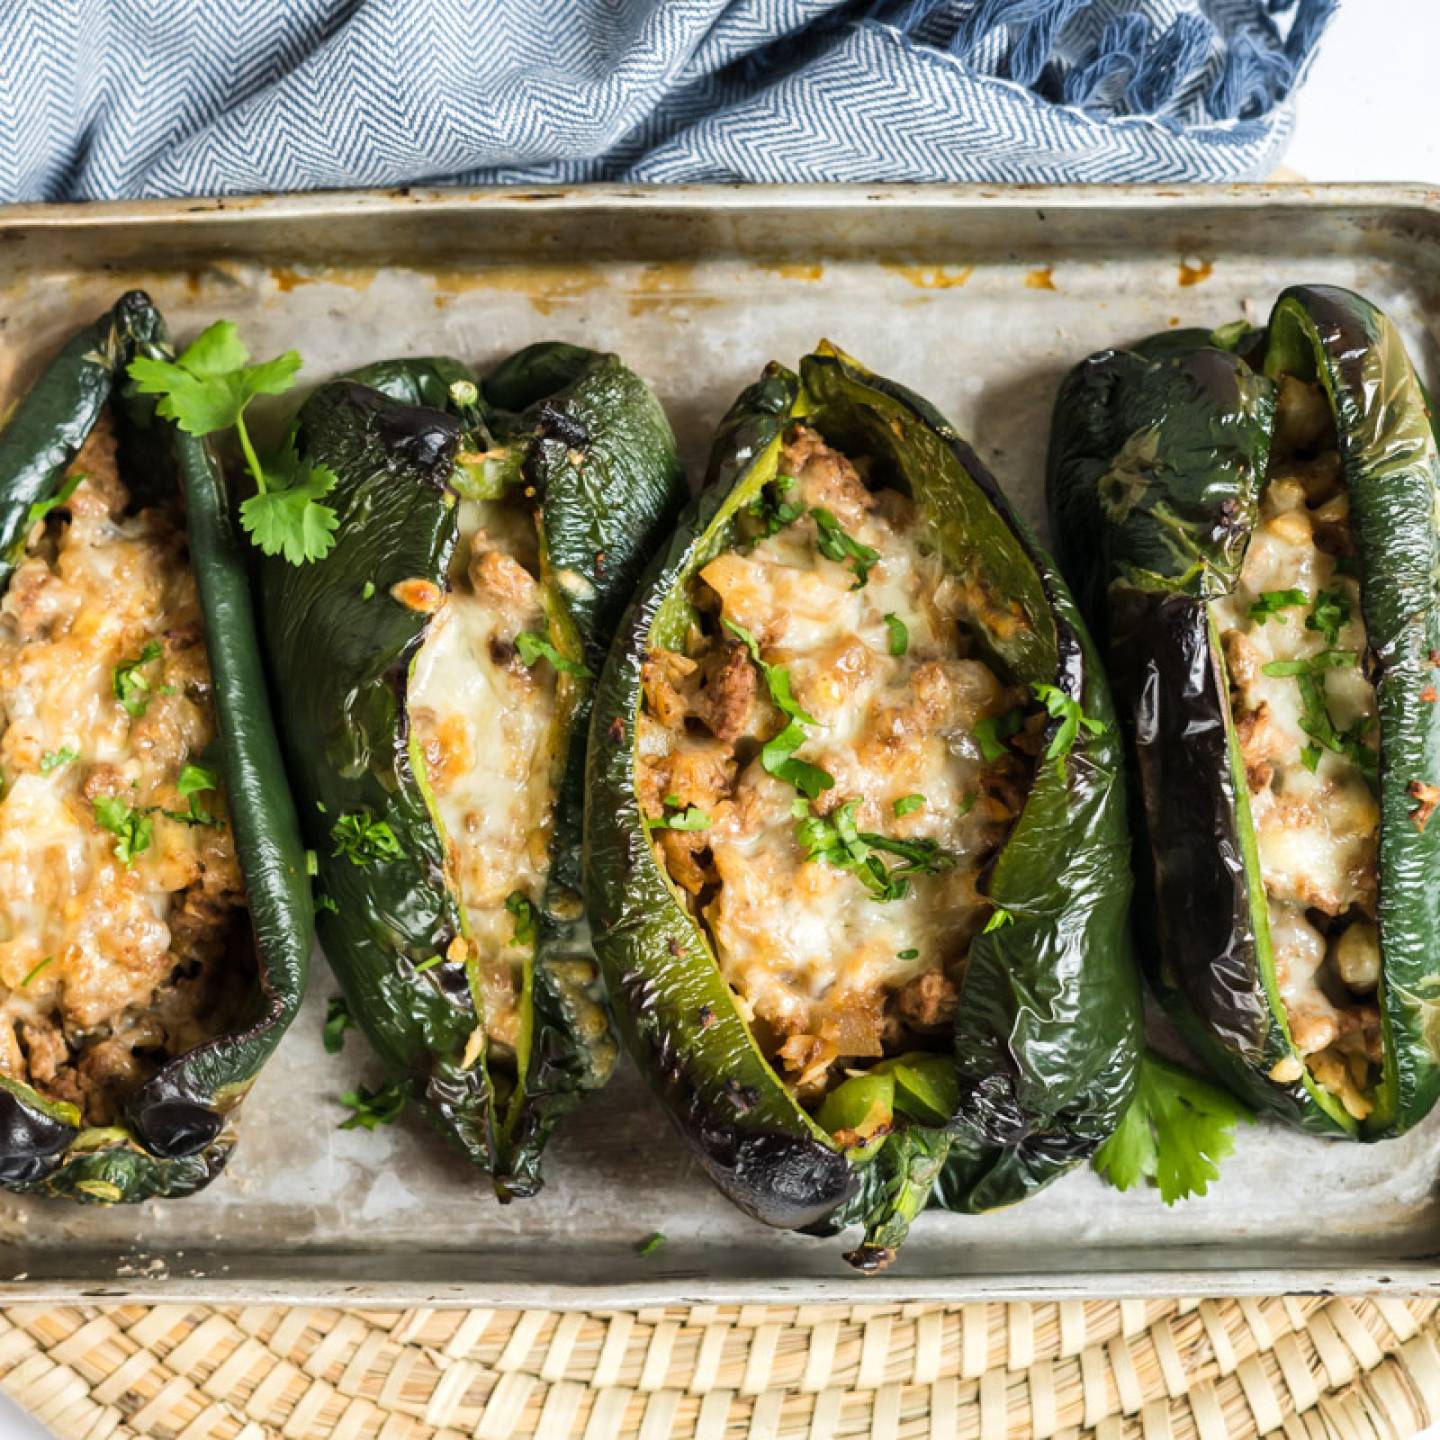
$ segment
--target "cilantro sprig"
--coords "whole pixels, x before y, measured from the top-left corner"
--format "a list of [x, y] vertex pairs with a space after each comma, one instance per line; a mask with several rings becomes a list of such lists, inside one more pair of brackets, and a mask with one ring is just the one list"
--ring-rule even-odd
[[331, 829], [331, 836], [335, 842], [334, 857], [346, 856], [356, 867], [363, 867], [371, 863], [403, 858], [404, 851], [391, 826], [383, 820], [376, 820], [363, 811], [346, 812], [338, 817]]
[[265, 555], [280, 555], [296, 566], [325, 557], [333, 547], [338, 520], [334, 510], [322, 501], [339, 479], [331, 468], [299, 458], [292, 434], [278, 453], [262, 463], [246, 426], [245, 411], [257, 396], [282, 394], [292, 388], [302, 359], [293, 349], [254, 366], [233, 322], [220, 320], [205, 330], [173, 360], [159, 351], [138, 357], [127, 368], [138, 392], [160, 396], [157, 412], [191, 435], [204, 437], [233, 427], [257, 492], [240, 506], [241, 524]]
[[1218, 1178], [1220, 1161], [1233, 1151], [1236, 1122], [1254, 1123], [1249, 1111], [1223, 1091], [1183, 1069], [1148, 1053], [1142, 1055], [1136, 1093], [1114, 1133], [1102, 1145], [1091, 1160], [1094, 1167], [1112, 1186], [1125, 1191], [1147, 1179], [1156, 1184], [1166, 1205], [1192, 1195], [1205, 1195], [1210, 1182]]

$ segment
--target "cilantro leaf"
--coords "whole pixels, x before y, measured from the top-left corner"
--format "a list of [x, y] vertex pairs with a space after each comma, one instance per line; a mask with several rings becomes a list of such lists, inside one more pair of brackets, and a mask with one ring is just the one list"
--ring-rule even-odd
[[855, 579], [851, 589], [860, 589], [866, 585], [871, 568], [880, 560], [879, 552], [873, 548], [856, 541], [848, 534], [833, 513], [822, 506], [810, 509], [810, 516], [815, 520], [817, 529], [817, 547], [822, 555], [841, 564], [849, 560]]
[[65, 746], [58, 750], [43, 752], [38, 766], [40, 774], [47, 775], [78, 758], [78, 752], [73, 747]]
[[641, 1256], [647, 1256], [656, 1252], [666, 1243], [666, 1237], [660, 1232], [654, 1232], [648, 1236], [636, 1246], [636, 1253]]
[[385, 821], [373, 819], [368, 813], [357, 811], [342, 814], [332, 826], [331, 835], [335, 842], [334, 856], [338, 858], [343, 855], [359, 868], [373, 862], [403, 858], [404, 852], [390, 825]]
[[923, 807], [925, 803], [925, 796], [918, 794], [909, 794], [896, 800], [893, 807], [894, 813], [897, 817], [903, 817]]
[[161, 810], [166, 817], [186, 825], [202, 825], [219, 827], [221, 823], [197, 799], [200, 794], [217, 790], [220, 782], [218, 773], [203, 766], [187, 761], [182, 767], [177, 780], [177, 789], [181, 799], [187, 799], [189, 803], [186, 811]]
[[807, 738], [802, 725], [792, 718], [786, 727], [762, 747], [760, 758], [763, 770], [790, 785], [812, 800], [835, 785], [833, 777], [822, 768], [794, 757], [793, 753]]
[[1009, 752], [1004, 742], [1019, 731], [1023, 722], [1023, 712], [1018, 708], [997, 716], [986, 716], [975, 724], [972, 734], [980, 746], [985, 762], [994, 762]]
[[49, 498], [32, 503], [28, 511], [25, 529], [27, 532], [54, 510], [65, 507], [73, 496], [79, 485], [88, 477], [81, 472], [75, 472], [67, 476], [55, 494]]
[[904, 656], [908, 649], [908, 627], [895, 613], [887, 613], [882, 617], [888, 632], [888, 650], [890, 655], [896, 657]]
[[1305, 605], [1309, 599], [1305, 591], [1297, 588], [1283, 589], [1261, 592], [1256, 600], [1249, 608], [1248, 615], [1251, 620], [1262, 625], [1286, 609]]
[[746, 513], [755, 523], [758, 530], [758, 538], [768, 538], [799, 519], [804, 513], [803, 505], [787, 497], [794, 495], [798, 482], [792, 477], [779, 475], [763, 486], [759, 494], [746, 508]]
[[[932, 840], [901, 840], [870, 832], [859, 832], [855, 820], [860, 801], [851, 798], [827, 818], [797, 811], [796, 840], [806, 852], [806, 861], [820, 860], [854, 873], [877, 901], [885, 902], [903, 899], [909, 890], [909, 876], [922, 873], [935, 873], [954, 864], [955, 857]], [[883, 852], [899, 855], [901, 863], [888, 867], [880, 857]]]
[[98, 826], [116, 836], [113, 853], [128, 869], [135, 857], [150, 847], [153, 833], [153, 823], [143, 811], [135, 809], [121, 796], [98, 796], [92, 802], [94, 818]]
[[514, 919], [513, 943], [522, 946], [533, 946], [537, 936], [535, 910], [533, 904], [521, 891], [514, 891], [505, 900], [505, 908]]
[[393, 1123], [405, 1109], [409, 1096], [403, 1084], [391, 1083], [374, 1092], [363, 1084], [341, 1096], [341, 1104], [351, 1108], [354, 1113], [337, 1128], [344, 1130], [359, 1128], [373, 1132], [379, 1125]]
[[1316, 675], [1327, 669], [1340, 668], [1354, 663], [1358, 660], [1357, 651], [1349, 650], [1329, 649], [1312, 656], [1289, 660], [1278, 660], [1269, 662], [1262, 666], [1262, 673], [1271, 678], [1279, 678]]
[[589, 668], [564, 656], [544, 637], [529, 631], [519, 631], [515, 637], [515, 645], [522, 662], [528, 667], [535, 665], [542, 658], [548, 660], [557, 672], [588, 678], [594, 674]]
[[1328, 645], [1335, 646], [1340, 628], [1349, 622], [1351, 613], [1348, 599], [1341, 592], [1321, 589], [1318, 593], [1311, 613], [1306, 619], [1306, 629], [1322, 632]]
[[982, 933], [987, 934], [997, 931], [1015, 922], [1015, 915], [1006, 908], [997, 906], [993, 911], [982, 930]]
[[1155, 1181], [1166, 1205], [1191, 1195], [1205, 1195], [1210, 1182], [1219, 1177], [1219, 1162], [1233, 1150], [1236, 1121], [1254, 1122], [1248, 1110], [1222, 1090], [1179, 1067], [1148, 1053], [1142, 1056], [1136, 1093], [1114, 1133], [1096, 1152], [1091, 1163], [1113, 1186], [1124, 1191], [1147, 1179]]
[[1045, 759], [1056, 761], [1058, 770], [1063, 774], [1065, 757], [1069, 754], [1082, 728], [1091, 734], [1102, 734], [1105, 728], [1104, 723], [1086, 715], [1081, 704], [1056, 686], [1034, 682], [1031, 687], [1037, 698], [1044, 703], [1050, 716], [1061, 722], [1046, 752]]
[[[712, 820], [709, 814], [693, 806], [681, 808], [675, 805], [670, 813], [653, 818], [647, 818], [644, 823], [648, 829], [668, 829], [687, 832], [708, 830], [711, 826]], [[666, 804], [670, 805], [670, 800], [666, 799]]]
[[322, 1043], [327, 1054], [338, 1054], [342, 1050], [344, 1042], [344, 1032], [354, 1024], [347, 1003], [343, 995], [334, 995], [329, 998], [326, 1015], [322, 1031]]
[[115, 697], [126, 711], [134, 718], [142, 717], [146, 712], [150, 698], [151, 686], [149, 680], [139, 672], [142, 667], [160, 659], [163, 654], [163, 647], [157, 642], [151, 641], [146, 643], [138, 657], [116, 666], [112, 673], [112, 690]]

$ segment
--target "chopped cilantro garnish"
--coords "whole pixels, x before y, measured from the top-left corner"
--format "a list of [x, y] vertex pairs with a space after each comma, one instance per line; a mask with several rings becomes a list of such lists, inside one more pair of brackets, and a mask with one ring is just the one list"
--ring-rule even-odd
[[330, 996], [322, 1032], [322, 1043], [327, 1054], [338, 1054], [343, 1048], [345, 1030], [353, 1025], [347, 1002], [342, 995]]
[[163, 647], [157, 642], [151, 641], [146, 643], [138, 657], [124, 662], [115, 668], [112, 674], [112, 690], [115, 697], [131, 717], [139, 718], [144, 715], [149, 703], [151, 687], [149, 680], [140, 673], [140, 668], [161, 658], [163, 654]]
[[671, 812], [654, 818], [646, 818], [645, 823], [648, 829], [669, 829], [677, 831], [702, 831], [710, 828], [712, 821], [710, 815], [694, 806], [682, 807], [677, 802], [672, 805], [671, 797], [666, 797], [665, 804], [671, 807]]
[[648, 1256], [659, 1250], [666, 1242], [666, 1238], [661, 1232], [653, 1232], [636, 1246], [636, 1253], [641, 1256]]
[[1210, 1182], [1219, 1177], [1218, 1163], [1233, 1150], [1236, 1121], [1252, 1122], [1251, 1113], [1226, 1093], [1182, 1069], [1147, 1053], [1141, 1059], [1137, 1089], [1115, 1132], [1097, 1149], [1091, 1164], [1117, 1189], [1126, 1190], [1146, 1179], [1155, 1181], [1166, 1204], [1191, 1195], [1205, 1195]]
[[1320, 747], [1312, 745], [1304, 745], [1300, 752], [1302, 762], [1307, 770], [1314, 773], [1317, 769], [1322, 752]]
[[800, 518], [804, 513], [804, 505], [787, 497], [795, 494], [798, 483], [792, 476], [777, 476], [763, 487], [759, 495], [746, 508], [746, 512], [757, 524], [760, 539], [770, 537]]
[[376, 590], [376, 586], [373, 580], [368, 580], [363, 584], [361, 595], [363, 600], [367, 601], [374, 597]]
[[25, 528], [26, 533], [55, 510], [67, 506], [78, 487], [88, 476], [80, 472], [75, 472], [67, 476], [55, 494], [49, 498], [32, 503], [29, 508]]
[[331, 835], [335, 842], [334, 857], [345, 856], [356, 866], [402, 858], [404, 851], [388, 822], [373, 819], [365, 812], [357, 811], [342, 814], [332, 826]]
[[1311, 614], [1306, 619], [1306, 628], [1322, 633], [1328, 644], [1335, 645], [1341, 627], [1349, 621], [1351, 612], [1348, 600], [1339, 591], [1320, 590], [1317, 595]]
[[882, 616], [888, 632], [888, 649], [891, 656], [899, 657], [906, 655], [908, 648], [908, 629], [903, 620], [893, 613], [888, 613]]
[[293, 431], [279, 453], [262, 463], [255, 450], [245, 422], [245, 410], [256, 396], [281, 394], [291, 389], [302, 360], [294, 350], [257, 365], [248, 365], [250, 355], [233, 322], [219, 321], [209, 327], [172, 361], [158, 346], [131, 362], [127, 371], [140, 393], [162, 396], [156, 410], [191, 435], [204, 436], [233, 427], [257, 492], [240, 505], [241, 524], [266, 555], [282, 555], [295, 565], [323, 558], [333, 548], [337, 517], [332, 508], [320, 502], [338, 480], [333, 470], [298, 459]]
[[513, 943], [520, 946], [533, 946], [536, 940], [536, 919], [534, 906], [530, 900], [519, 891], [514, 891], [505, 900], [505, 909], [514, 918]]
[[437, 954], [429, 957], [414, 966], [414, 971], [417, 975], [422, 974], [441, 964], [443, 957]]
[[78, 758], [78, 753], [73, 747], [65, 746], [58, 750], [46, 752], [42, 755], [39, 764], [39, 772], [43, 775], [47, 775]]
[[1011, 911], [1002, 907], [996, 907], [983, 928], [982, 933], [988, 934], [1014, 923], [1015, 917]]
[[188, 809], [183, 812], [163, 810], [165, 816], [182, 824], [216, 826], [221, 823], [197, 800], [200, 794], [215, 791], [220, 783], [218, 773], [205, 767], [188, 762], [182, 766], [177, 782], [177, 789], [181, 798], [189, 801]]
[[116, 837], [113, 853], [128, 869], [135, 857], [150, 847], [154, 824], [144, 812], [133, 807], [123, 798], [118, 796], [100, 796], [93, 800], [93, 812], [96, 823]]
[[817, 526], [817, 547], [823, 556], [837, 562], [849, 562], [855, 579], [852, 589], [860, 589], [866, 585], [870, 570], [880, 559], [878, 551], [855, 540], [847, 533], [833, 514], [827, 508], [817, 507], [809, 511]]
[[392, 1123], [401, 1115], [408, 1101], [408, 1092], [402, 1084], [391, 1083], [374, 1092], [363, 1085], [341, 1096], [341, 1104], [350, 1108], [354, 1113], [338, 1127], [344, 1130], [359, 1128], [372, 1131], [382, 1124]]
[[923, 807], [925, 803], [925, 796], [918, 794], [909, 794], [896, 800], [893, 807], [896, 817], [903, 817]]
[[56, 956], [50, 955], [39, 961], [26, 975], [20, 983], [20, 988], [26, 988], [44, 971], [53, 964]]
[[1003, 742], [1020, 731], [1023, 721], [1023, 712], [1018, 708], [997, 716], [986, 716], [975, 724], [972, 734], [980, 746], [984, 760], [992, 763], [1008, 753], [1008, 747]]
[[329, 894], [319, 893], [313, 896], [314, 909], [318, 912], [339, 913], [339, 905]]
[[[829, 818], [808, 814], [796, 826], [796, 841], [806, 850], [806, 861], [823, 860], [834, 866], [852, 871], [880, 902], [899, 900], [908, 893], [910, 875], [936, 872], [954, 865], [955, 857], [932, 840], [902, 840], [869, 832], [859, 832], [854, 819], [861, 801], [853, 798], [839, 807]], [[901, 857], [901, 864], [886, 866], [879, 853], [892, 853]]]
[[1313, 656], [1289, 660], [1277, 660], [1266, 663], [1262, 668], [1262, 673], [1271, 678], [1279, 678], [1314, 675], [1326, 669], [1338, 668], [1355, 663], [1358, 657], [1354, 650], [1329, 649]]
[[1307, 603], [1308, 597], [1303, 589], [1296, 588], [1289, 588], [1262, 592], [1250, 607], [1248, 613], [1251, 620], [1263, 625], [1271, 618], [1290, 608], [1301, 606]]
[[1046, 752], [1045, 758], [1056, 762], [1063, 774], [1064, 759], [1069, 754], [1082, 727], [1090, 734], [1102, 734], [1105, 728], [1103, 723], [1085, 714], [1080, 702], [1067, 695], [1056, 686], [1035, 682], [1031, 688], [1046, 707], [1049, 714], [1061, 722]]
[[896, 958], [902, 960], [910, 960], [918, 958], [920, 951], [916, 948], [908, 948], [897, 952]]
[[534, 666], [541, 658], [548, 660], [557, 672], [588, 678], [593, 674], [585, 665], [571, 660], [564, 656], [545, 638], [529, 631], [521, 631], [515, 637], [515, 645], [522, 661], [528, 667]]

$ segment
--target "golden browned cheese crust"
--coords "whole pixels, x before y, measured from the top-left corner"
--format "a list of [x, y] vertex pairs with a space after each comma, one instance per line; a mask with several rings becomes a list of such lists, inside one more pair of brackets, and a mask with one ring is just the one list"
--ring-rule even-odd
[[[1260, 519], [1246, 553], [1237, 590], [1215, 608], [1231, 683], [1231, 702], [1247, 778], [1279, 988], [1294, 1042], [1317, 1082], [1336, 1095], [1354, 1118], [1367, 1116], [1382, 1054], [1376, 991], [1380, 960], [1376, 913], [1380, 807], [1363, 761], [1379, 744], [1375, 690], [1365, 670], [1366, 641], [1358, 581], [1346, 559], [1353, 554], [1347, 493], [1330, 408], [1318, 386], [1287, 377], [1281, 383], [1271, 464], [1261, 499]], [[1317, 661], [1324, 665], [1308, 678], [1273, 672], [1277, 664]], [[1288, 1082], [1300, 1078], [1299, 1063], [1287, 1058], [1273, 1078]], [[1336, 744], [1325, 739], [1325, 716], [1334, 735], [1350, 737]]]
[[[1032, 762], [1012, 748], [987, 761], [975, 731], [1025, 703], [969, 650], [966, 589], [948, 575], [906, 496], [892, 489], [870, 490], [856, 464], [802, 424], [788, 433], [778, 471], [795, 482], [785, 498], [800, 515], [715, 558], [701, 570], [692, 595], [702, 617], [683, 653], [656, 649], [643, 667], [636, 791], [651, 820], [700, 811], [705, 828], [651, 830], [662, 863], [708, 932], [721, 969], [760, 1042], [804, 1100], [813, 1101], [843, 1074], [843, 1064], [915, 1048], [944, 1048], [970, 941], [992, 912], [976, 884], [1018, 812]], [[861, 832], [932, 845], [945, 862], [912, 878], [904, 896], [880, 900], [851, 870], [811, 856], [798, 828], [808, 815], [835, 823], [849, 814]], [[765, 771], [759, 750], [787, 724], [745, 642], [730, 624], [752, 634], [764, 662], [787, 672], [794, 697], [811, 722], [794, 757], [825, 771], [835, 782], [806, 804], [794, 784]], [[820, 524], [828, 515], [854, 543], [876, 553], [863, 584], [853, 563], [822, 554]]]
[[[130, 1094], [166, 1060], [226, 1028], [254, 964], [242, 951], [244, 895], [221, 790], [196, 796], [199, 813], [214, 823], [186, 823], [165, 814], [195, 818], [177, 787], [183, 765], [199, 759], [216, 735], [200, 611], [182, 529], [172, 515], [155, 509], [125, 515], [128, 496], [116, 470], [113, 436], [102, 422], [72, 468], [85, 476], [65, 508], [33, 527], [0, 606], [0, 932], [0, 1071], [80, 1110], [87, 1124], [111, 1123]], [[116, 693], [116, 672], [139, 660], [125, 689], [129, 710]]]

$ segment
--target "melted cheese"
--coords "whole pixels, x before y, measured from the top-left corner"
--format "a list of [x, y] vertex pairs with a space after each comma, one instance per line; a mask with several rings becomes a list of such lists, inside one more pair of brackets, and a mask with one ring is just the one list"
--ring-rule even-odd
[[[1369, 1063], [1378, 1058], [1378, 1016], [1374, 1006], [1340, 1000], [1347, 978], [1366, 994], [1375, 984], [1368, 948], [1349, 931], [1373, 934], [1380, 812], [1374, 792], [1356, 758], [1319, 744], [1304, 728], [1305, 699], [1297, 677], [1265, 675], [1269, 663], [1309, 659], [1331, 650], [1354, 652], [1354, 661], [1324, 671], [1317, 677], [1327, 712], [1337, 730], [1354, 729], [1369, 746], [1377, 744], [1375, 692], [1361, 665], [1367, 642], [1357, 580], [1338, 571], [1336, 558], [1316, 542], [1317, 525], [1326, 525], [1339, 539], [1349, 527], [1344, 490], [1312, 504], [1315, 462], [1279, 462], [1262, 495], [1260, 520], [1248, 546], [1237, 588], [1211, 607], [1226, 655], [1269, 919], [1278, 984], [1295, 1046], [1317, 1076], [1359, 1118], [1371, 1105], [1362, 1092], [1373, 1080]], [[1322, 590], [1341, 597], [1350, 613], [1333, 640], [1306, 623]], [[1286, 590], [1303, 592], [1304, 600], [1261, 619], [1250, 614], [1263, 595]], [[1345, 925], [1328, 939], [1310, 911], [1330, 918], [1325, 926]], [[1304, 747], [1320, 750], [1313, 772], [1301, 759]], [[1329, 465], [1324, 467], [1328, 491], [1337, 483]]]
[[[123, 1041], [176, 1054], [208, 1033], [171, 984], [176, 965], [198, 957], [208, 966], [244, 896], [228, 827], [190, 826], [165, 817], [163, 810], [188, 811], [175, 786], [182, 765], [210, 745], [215, 733], [198, 601], [181, 530], [158, 510], [120, 518], [126, 495], [114, 473], [113, 452], [103, 432], [88, 446], [76, 468], [94, 475], [77, 489], [68, 507], [71, 517], [36, 526], [0, 605], [0, 897], [0, 1069], [52, 1095], [81, 1105], [90, 1120], [106, 1117], [120, 1097], [100, 1094], [130, 1063]], [[151, 826], [149, 843], [126, 865], [116, 854], [117, 836], [98, 824], [95, 801], [117, 796]], [[143, 715], [130, 715], [114, 694], [116, 668], [141, 656], [149, 644], [162, 652], [137, 671], [146, 686]], [[206, 793], [203, 806], [224, 823], [223, 795]]]
[[[741, 765], [736, 748], [686, 729], [664, 730], [652, 719], [640, 728], [640, 758], [670, 802], [704, 808], [713, 822], [702, 835], [717, 884], [701, 907], [721, 969], [747, 1012], [775, 1036], [821, 1041], [782, 1052], [805, 1084], [814, 1083], [833, 1057], [877, 1056], [895, 1025], [895, 997], [922, 976], [958, 975], [970, 938], [983, 922], [989, 905], [975, 890], [979, 869], [1002, 839], [1012, 813], [986, 786], [990, 772], [973, 732], [978, 720], [1008, 711], [1020, 700], [979, 660], [963, 658], [961, 593], [929, 546], [908, 502], [894, 491], [872, 497], [839, 458], [806, 440], [787, 460], [806, 507], [829, 508], [852, 538], [880, 554], [862, 588], [851, 566], [818, 553], [816, 523], [808, 514], [745, 551], [725, 552], [705, 566], [699, 578], [719, 599], [720, 615], [754, 633], [766, 663], [787, 669], [798, 704], [815, 720], [795, 756], [830, 773], [836, 784], [813, 808], [831, 815], [844, 800], [858, 799], [857, 828], [898, 838], [931, 840], [954, 855], [954, 868], [914, 877], [904, 899], [880, 902], [851, 871], [807, 858], [796, 834], [795, 789], [765, 771], [758, 754]], [[762, 698], [754, 739], [770, 738], [784, 722]], [[887, 614], [901, 621], [909, 637], [905, 655], [893, 656]], [[895, 802], [917, 794], [924, 804], [897, 817]], [[662, 848], [686, 843], [658, 832]]]
[[436, 809], [448, 841], [450, 867], [479, 960], [485, 1028], [491, 1039], [512, 1047], [518, 1036], [517, 984], [526, 951], [514, 942], [515, 919], [505, 906], [513, 893], [539, 904], [548, 872], [557, 740], [556, 672], [545, 660], [527, 668], [515, 652], [515, 636], [523, 631], [546, 636], [548, 628], [531, 568], [536, 565], [534, 525], [523, 512], [502, 502], [463, 502], [450, 590], [430, 626], [414, 665], [409, 690], [410, 714]]

